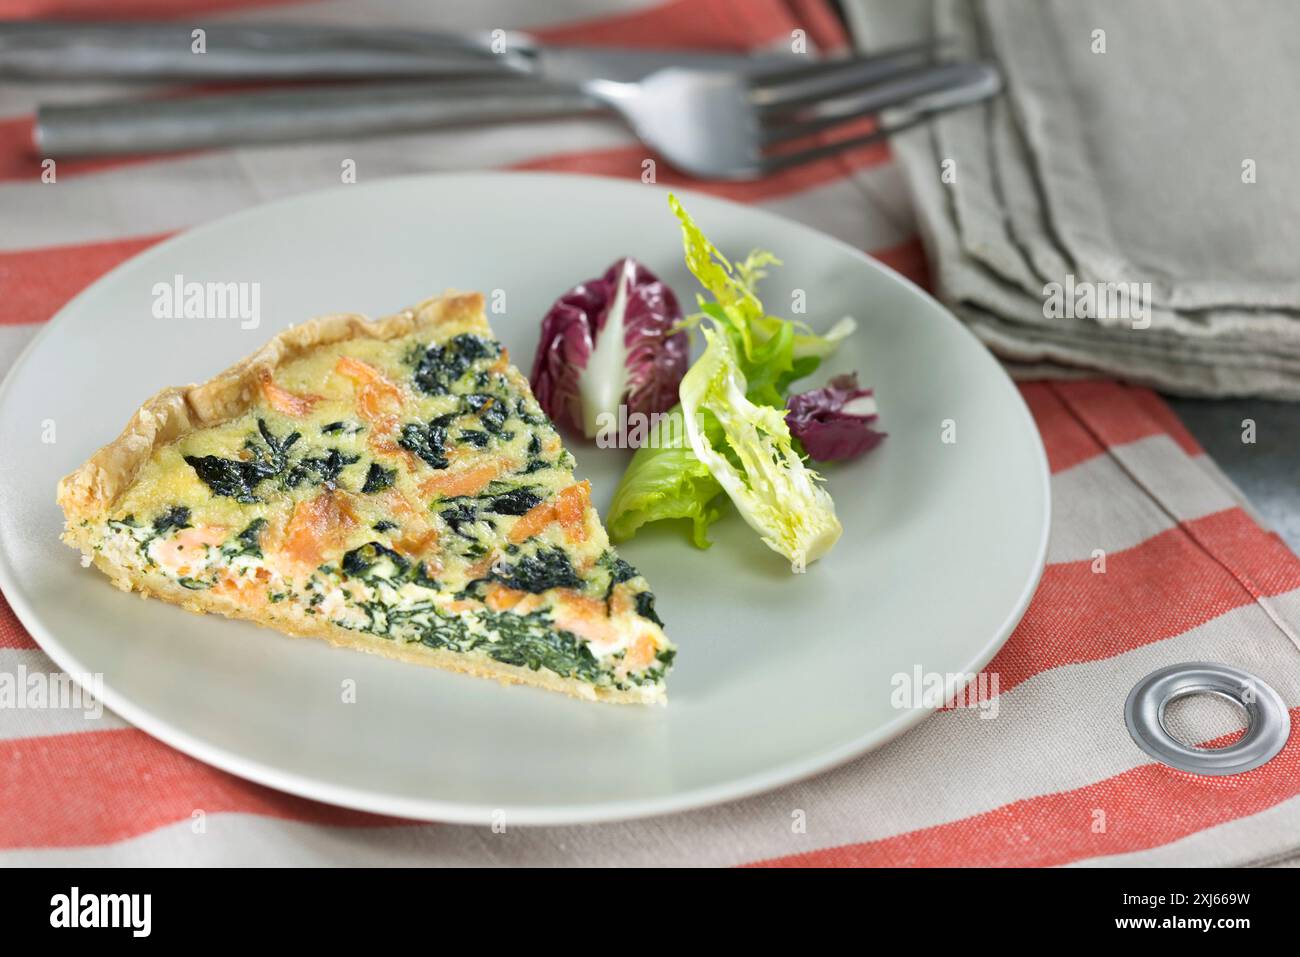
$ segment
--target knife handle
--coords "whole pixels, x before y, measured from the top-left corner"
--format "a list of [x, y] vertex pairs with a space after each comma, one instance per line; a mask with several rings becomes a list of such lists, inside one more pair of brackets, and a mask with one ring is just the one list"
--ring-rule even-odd
[[[147, 80], [170, 79], [234, 80], [257, 79], [389, 78], [449, 75], [493, 75], [530, 70], [535, 45], [525, 34], [500, 31], [461, 34], [383, 29], [286, 25], [151, 23], [68, 23], [53, 21], [0, 21], [0, 77], [45, 80], [127, 79]], [[202, 51], [195, 34], [202, 29]]]
[[577, 90], [551, 87], [525, 80], [502, 79], [490, 81], [384, 83], [248, 94], [227, 94], [181, 99], [121, 101], [88, 105], [40, 107], [36, 123], [36, 146], [42, 157], [100, 156], [147, 152], [161, 152], [410, 131], [452, 126], [544, 118], [598, 112], [604, 108]]

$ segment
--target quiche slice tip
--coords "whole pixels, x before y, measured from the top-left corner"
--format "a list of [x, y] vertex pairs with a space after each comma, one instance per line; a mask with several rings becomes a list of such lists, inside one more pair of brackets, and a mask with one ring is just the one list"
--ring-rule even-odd
[[242, 618], [284, 632], [421, 664], [560, 691], [588, 700], [640, 703], [664, 702], [664, 679], [674, 657], [645, 580], [611, 548], [584, 482], [574, 481], [572, 457], [488, 325], [480, 295], [449, 293], [382, 320], [334, 314], [291, 327], [249, 357], [204, 384], [163, 390], [142, 405], [120, 436], [60, 483], [57, 496], [66, 518], [64, 539], [120, 587], [180, 605], [190, 611]]

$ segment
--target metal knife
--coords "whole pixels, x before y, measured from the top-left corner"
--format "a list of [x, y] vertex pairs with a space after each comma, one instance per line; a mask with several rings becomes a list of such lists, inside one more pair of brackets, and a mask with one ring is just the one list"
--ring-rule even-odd
[[0, 21], [0, 77], [31, 80], [204, 80], [416, 78], [516, 74], [558, 83], [571, 83], [594, 76], [632, 82], [670, 65], [707, 69], [750, 70], [791, 63], [794, 55], [733, 53], [692, 50], [648, 50], [546, 45], [524, 33], [502, 30], [461, 33], [278, 24], [210, 24], [112, 22]]
[[78, 105], [43, 106], [38, 109], [34, 131], [35, 147], [42, 157], [62, 158], [178, 151], [373, 135], [606, 113], [605, 108], [577, 89], [503, 77], [466, 78], [335, 85], [182, 98], [121, 100]]

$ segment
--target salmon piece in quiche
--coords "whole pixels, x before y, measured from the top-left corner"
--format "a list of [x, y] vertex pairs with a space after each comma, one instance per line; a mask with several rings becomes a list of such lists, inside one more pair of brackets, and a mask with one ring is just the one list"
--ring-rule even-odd
[[287, 330], [247, 359], [202, 385], [165, 390], [144, 403], [121, 435], [60, 483], [58, 497], [66, 518], [65, 538], [120, 587], [180, 605], [191, 611], [241, 618], [290, 634], [317, 637], [340, 646], [600, 701], [656, 703], [665, 701], [664, 681], [674, 656], [645, 578], [616, 554], [557, 433], [486, 323], [481, 295], [452, 293], [376, 322], [353, 315], [328, 316]]

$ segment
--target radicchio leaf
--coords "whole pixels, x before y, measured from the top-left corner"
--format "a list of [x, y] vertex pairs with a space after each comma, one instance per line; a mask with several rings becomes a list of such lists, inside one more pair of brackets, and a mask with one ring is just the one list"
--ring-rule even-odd
[[677, 403], [678, 387], [688, 365], [689, 342], [685, 331], [675, 331], [683, 316], [673, 291], [640, 263], [629, 257], [617, 261], [599, 278], [582, 283], [557, 300], [543, 320], [541, 338], [530, 377], [533, 390], [544, 411], [557, 423], [565, 423], [591, 437], [620, 420], [619, 405], [625, 405], [628, 413], [664, 413]]
[[878, 417], [871, 389], [859, 389], [855, 372], [834, 377], [825, 387], [793, 395], [788, 398], [786, 423], [792, 435], [800, 441], [813, 460], [830, 461], [851, 459], [870, 451], [885, 438], [886, 434], [870, 428]]

